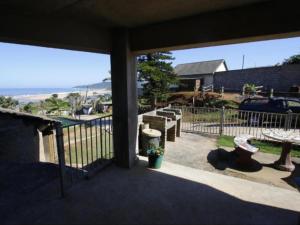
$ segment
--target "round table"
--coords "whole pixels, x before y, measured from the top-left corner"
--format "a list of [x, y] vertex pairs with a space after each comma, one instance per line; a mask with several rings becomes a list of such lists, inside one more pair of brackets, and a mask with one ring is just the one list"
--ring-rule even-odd
[[288, 131], [276, 129], [268, 129], [263, 131], [262, 132], [263, 135], [269, 138], [277, 141], [282, 142], [282, 150], [280, 158], [276, 161], [274, 163], [275, 167], [279, 169], [284, 171], [288, 171], [292, 172], [295, 168], [295, 167], [292, 162], [291, 157], [291, 153], [292, 145], [295, 144], [299, 144], [300, 146], [300, 135], [296, 133], [293, 131]]

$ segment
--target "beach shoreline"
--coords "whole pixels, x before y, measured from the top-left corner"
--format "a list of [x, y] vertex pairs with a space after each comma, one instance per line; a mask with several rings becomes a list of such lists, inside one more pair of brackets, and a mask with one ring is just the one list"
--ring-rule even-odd
[[[21, 103], [25, 104], [31, 102], [37, 102], [42, 101], [46, 99], [51, 97], [53, 94], [57, 94], [59, 99], [64, 99], [68, 94], [73, 93], [80, 93], [81, 96], [86, 96], [86, 90], [73, 90], [75, 91], [65, 92], [56, 93], [40, 94], [22, 95], [18, 95], [12, 96], [12, 98], [19, 101], [19, 103]], [[87, 93], [87, 95], [88, 97], [97, 95], [110, 94], [111, 94], [111, 90], [107, 89], [89, 89]]]

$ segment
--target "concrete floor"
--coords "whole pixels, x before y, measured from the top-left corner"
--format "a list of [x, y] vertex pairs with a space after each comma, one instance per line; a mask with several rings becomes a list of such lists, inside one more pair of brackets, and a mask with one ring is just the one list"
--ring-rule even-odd
[[278, 159], [279, 155], [270, 154], [259, 152], [252, 157], [256, 160], [255, 167], [248, 170], [242, 170], [231, 162], [235, 159], [230, 159], [230, 152], [234, 149], [230, 148], [217, 148], [217, 141], [215, 137], [182, 132], [182, 136], [176, 139], [176, 142], [167, 142], [166, 149], [165, 160], [174, 163], [194, 168], [213, 172], [245, 179], [284, 188], [291, 190], [297, 191], [297, 188], [294, 182], [294, 177], [300, 177], [300, 158], [294, 158], [293, 160], [296, 165], [296, 169], [292, 175], [290, 172], [280, 171], [272, 167], [272, 163]]
[[151, 170], [147, 168], [147, 162], [142, 157], [137, 166], [129, 170], [112, 166], [101, 172], [90, 180], [81, 182], [69, 190], [66, 199], [46, 195], [50, 188], [45, 185], [44, 190], [37, 191], [39, 198], [33, 192], [22, 198], [27, 199], [20, 202], [25, 203], [21, 205], [19, 200], [15, 198], [17, 208], [0, 219], [2, 224], [14, 224], [18, 223], [27, 224], [85, 224], [89, 223], [98, 224], [200, 224], [299, 224], [300, 195], [296, 192], [250, 181], [182, 166], [164, 161], [161, 170]]
[[182, 165], [188, 166], [193, 168], [202, 169], [209, 171], [215, 171], [215, 169], [212, 165], [207, 162], [207, 155], [213, 150], [217, 149], [217, 142], [215, 138], [209, 136], [205, 136], [197, 134], [189, 133], [182, 132], [180, 138], [176, 138], [176, 142], [166, 142], [165, 160]]

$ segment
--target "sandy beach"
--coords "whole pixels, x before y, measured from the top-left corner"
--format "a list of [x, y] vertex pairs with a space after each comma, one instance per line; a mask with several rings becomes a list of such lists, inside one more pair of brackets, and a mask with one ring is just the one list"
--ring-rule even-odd
[[[52, 94], [58, 94], [58, 98], [64, 99], [69, 93], [79, 93], [83, 96], [87, 95], [86, 94], [86, 91], [83, 90], [81, 91], [66, 92], [58, 93], [45, 94], [27, 95], [21, 95], [13, 96], [13, 98], [17, 100], [21, 103], [36, 102], [38, 102], [46, 99], [52, 96]], [[111, 90], [105, 89], [92, 89], [88, 91], [87, 96], [101, 95], [106, 94], [111, 94]]]

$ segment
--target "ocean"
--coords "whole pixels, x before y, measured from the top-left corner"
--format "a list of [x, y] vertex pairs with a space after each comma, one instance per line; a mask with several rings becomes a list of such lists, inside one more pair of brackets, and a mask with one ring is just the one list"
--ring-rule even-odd
[[52, 94], [59, 93], [72, 92], [81, 90], [82, 89], [72, 88], [0, 88], [0, 96], [12, 96], [10, 97], [21, 96], [36, 95], [45, 94]]

